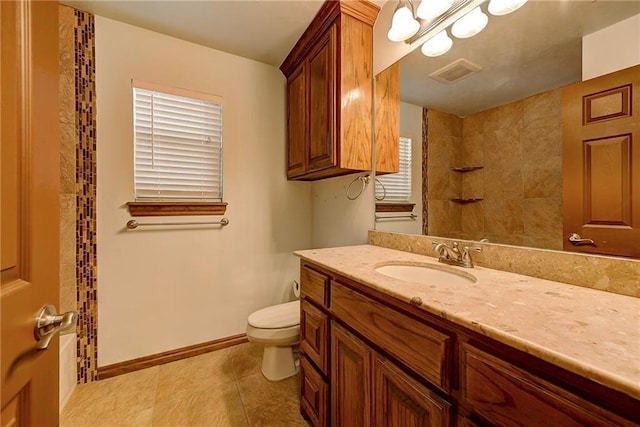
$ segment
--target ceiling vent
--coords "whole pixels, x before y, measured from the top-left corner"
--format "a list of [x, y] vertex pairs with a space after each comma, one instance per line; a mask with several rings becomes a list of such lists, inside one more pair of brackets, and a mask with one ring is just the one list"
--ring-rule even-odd
[[455, 83], [472, 75], [483, 69], [481, 67], [463, 58], [461, 58], [429, 74], [429, 77], [444, 83], [451, 84]]

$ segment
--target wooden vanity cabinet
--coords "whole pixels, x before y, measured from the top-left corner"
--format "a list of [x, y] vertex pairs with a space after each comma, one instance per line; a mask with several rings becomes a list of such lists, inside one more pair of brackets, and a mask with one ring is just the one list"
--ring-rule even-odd
[[364, 0], [350, 1], [327, 0], [280, 67], [287, 80], [287, 179], [306, 180], [316, 180], [355, 172], [371, 170], [373, 82], [372, 70], [373, 52], [373, 26], [379, 11], [379, 6]]
[[513, 426], [640, 426], [639, 401], [602, 385], [422, 310], [411, 304], [397, 299], [303, 260], [301, 266], [301, 413], [315, 426], [385, 426], [472, 427], [484, 425]]

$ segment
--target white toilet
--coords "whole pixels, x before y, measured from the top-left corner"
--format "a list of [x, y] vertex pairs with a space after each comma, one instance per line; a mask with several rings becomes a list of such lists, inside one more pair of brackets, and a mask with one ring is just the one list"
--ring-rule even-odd
[[290, 302], [264, 308], [249, 315], [246, 331], [247, 336], [250, 342], [265, 344], [262, 365], [262, 373], [268, 380], [275, 381], [281, 380], [294, 375], [299, 371], [293, 353], [293, 346], [299, 342], [300, 328], [300, 300]]

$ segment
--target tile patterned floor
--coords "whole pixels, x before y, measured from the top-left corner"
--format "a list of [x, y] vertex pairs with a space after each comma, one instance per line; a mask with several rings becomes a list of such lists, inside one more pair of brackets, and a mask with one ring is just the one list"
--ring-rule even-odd
[[262, 346], [247, 343], [206, 354], [88, 384], [78, 385], [60, 417], [60, 427], [122, 427], [131, 426], [185, 427], [208, 426], [214, 427], [271, 426], [309, 426], [299, 413], [298, 376], [279, 382], [270, 382], [262, 376], [260, 369]]

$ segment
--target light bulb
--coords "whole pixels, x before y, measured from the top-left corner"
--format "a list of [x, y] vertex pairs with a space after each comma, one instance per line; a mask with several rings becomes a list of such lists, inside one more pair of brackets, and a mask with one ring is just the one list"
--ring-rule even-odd
[[419, 22], [414, 18], [410, 9], [406, 6], [402, 6], [395, 11], [392, 20], [392, 26], [387, 35], [388, 39], [395, 42], [403, 41], [416, 34], [420, 26]]
[[423, 0], [419, 6], [417, 10], [417, 15], [422, 19], [431, 20], [437, 17], [449, 9], [450, 9], [454, 2], [454, 0]]
[[450, 50], [452, 46], [453, 42], [447, 33], [445, 29], [439, 33], [430, 39], [425, 42], [422, 46], [421, 50], [424, 55], [430, 57], [436, 57], [444, 54]]
[[488, 10], [492, 15], [499, 16], [505, 15], [513, 12], [518, 9], [528, 1], [526, 0], [491, 0], [488, 7]]
[[454, 36], [458, 38], [469, 38], [481, 32], [486, 26], [488, 22], [488, 16], [481, 11], [480, 7], [477, 7], [456, 21], [451, 28], [451, 31]]

